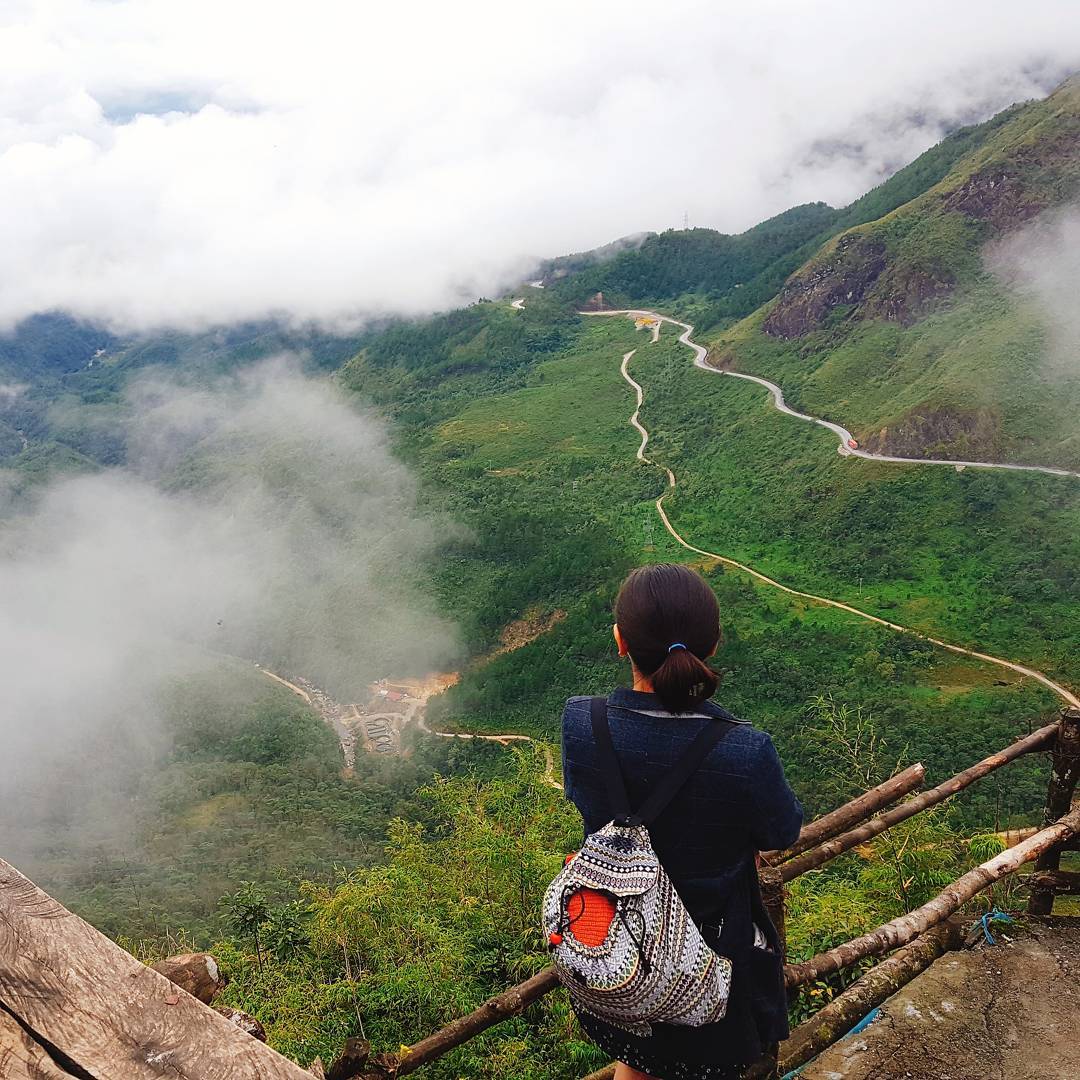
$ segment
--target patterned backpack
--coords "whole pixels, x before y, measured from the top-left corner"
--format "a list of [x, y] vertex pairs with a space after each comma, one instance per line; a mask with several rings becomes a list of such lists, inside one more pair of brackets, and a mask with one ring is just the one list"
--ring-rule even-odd
[[635, 813], [630, 812], [627, 792], [611, 738], [605, 698], [591, 699], [592, 730], [615, 819], [586, 838], [580, 851], [570, 856], [545, 893], [542, 915], [553, 963], [573, 1002], [596, 1018], [633, 1034], [649, 1036], [654, 1022], [698, 1027], [724, 1018], [732, 977], [732, 962], [709, 948], [660, 864], [647, 828], [660, 815], [716, 744], [735, 725], [719, 718], [705, 727]]

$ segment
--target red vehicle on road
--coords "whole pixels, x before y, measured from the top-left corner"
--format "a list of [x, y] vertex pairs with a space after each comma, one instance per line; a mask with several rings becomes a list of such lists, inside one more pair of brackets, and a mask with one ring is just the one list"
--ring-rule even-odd
[[848, 438], [847, 443], [848, 447], [852, 449], [858, 449], [858, 445], [857, 441], [853, 438]]

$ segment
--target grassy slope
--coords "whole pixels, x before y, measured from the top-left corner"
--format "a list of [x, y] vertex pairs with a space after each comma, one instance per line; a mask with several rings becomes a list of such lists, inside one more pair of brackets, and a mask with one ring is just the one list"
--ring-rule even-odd
[[[476, 668], [432, 709], [436, 720], [473, 729], [518, 729], [554, 739], [561, 702], [570, 694], [600, 690], [622, 676], [609, 642], [610, 598], [625, 567], [644, 560], [690, 557], [664, 534], [651, 506], [663, 483], [658, 471], [633, 461], [638, 438], [626, 422], [634, 400], [618, 369], [623, 352], [637, 347], [631, 368], [647, 389], [644, 421], [655, 433], [656, 456], [675, 465], [684, 486], [670, 507], [678, 524], [697, 544], [750, 561], [791, 584], [858, 601], [923, 626], [1063, 668], [1074, 642], [1064, 615], [1068, 599], [1047, 606], [1043, 592], [1058, 587], [1015, 565], [1023, 521], [1053, 509], [1061, 485], [956, 474], [946, 470], [892, 470], [840, 460], [826, 435], [770, 413], [757, 389], [696, 371], [668, 331], [655, 347], [625, 319], [592, 322], [572, 333], [563, 351], [521, 366], [512, 379], [461, 395], [444, 375], [439, 420], [405, 442], [434, 497], [443, 497], [472, 530], [453, 564], [440, 570], [444, 598], [474, 629], [476, 650], [491, 642], [499, 626], [534, 606], [566, 608], [568, 618], [528, 647]], [[1041, 690], [830, 610], [804, 605], [712, 567], [709, 573], [723, 600], [728, 640], [718, 662], [729, 670], [722, 700], [775, 732], [804, 795], [814, 806], [814, 777], [799, 742], [803, 707], [818, 692], [867, 705], [878, 715], [897, 754], [906, 747], [939, 777], [996, 747], [1054, 708], [1054, 700]], [[1003, 796], [988, 787], [975, 795], [971, 813], [984, 819], [1036, 804], [1041, 793], [1029, 770]], [[1040, 536], [1053, 557], [1042, 557], [1047, 574], [1060, 556], [1050, 521]], [[490, 304], [485, 316], [497, 325], [518, 315]], [[361, 390], [370, 371], [360, 359], [348, 375]], [[400, 416], [411, 416], [414, 384], [397, 406]], [[1056, 509], [1063, 533], [1076, 507]], [[1059, 566], [1064, 576], [1080, 557], [1076, 548]], [[937, 513], [941, 527], [927, 531], [927, 516]]]
[[[983, 144], [964, 157], [929, 191], [889, 214], [833, 240], [795, 276], [778, 299], [713, 340], [714, 355], [743, 369], [776, 379], [798, 408], [841, 420], [865, 440], [909, 454], [1080, 465], [1075, 418], [1080, 401], [1080, 376], [1052, 368], [1046, 361], [1046, 326], [1032, 306], [998, 282], [983, 260], [984, 246], [1034, 212], [1057, 206], [1080, 191], [1080, 161], [1075, 148], [1080, 125], [1080, 85], [1072, 83], [1047, 100], [1019, 108]], [[770, 314], [809, 287], [816, 277], [845, 262], [839, 246], [845, 241], [883, 244], [887, 267], [855, 307], [838, 304], [806, 331], [788, 339], [763, 332]], [[945, 298], [919, 303], [919, 291], [940, 284]], [[890, 321], [888, 311], [898, 303], [908, 306], [900, 321]], [[974, 185], [982, 208], [975, 214], [968, 194]]]

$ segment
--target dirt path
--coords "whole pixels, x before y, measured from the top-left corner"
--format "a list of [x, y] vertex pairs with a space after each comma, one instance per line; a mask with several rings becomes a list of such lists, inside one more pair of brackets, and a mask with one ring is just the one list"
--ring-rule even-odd
[[544, 743], [540, 743], [528, 736], [513, 733], [491, 734], [479, 734], [433, 730], [427, 724], [422, 712], [418, 720], [418, 727], [427, 734], [437, 737], [487, 741], [495, 742], [505, 747], [515, 742], [526, 743], [540, 747], [545, 759], [544, 782], [561, 791], [563, 786], [556, 776], [554, 755], [550, 746]]
[[518, 743], [527, 743], [539, 747], [545, 759], [544, 782], [561, 791], [563, 786], [557, 777], [554, 753], [549, 745], [517, 733], [479, 734], [441, 731], [430, 728], [426, 723], [425, 706], [433, 690], [416, 685], [416, 696], [402, 696], [397, 699], [403, 707], [400, 711], [379, 711], [356, 704], [342, 705], [308, 680], [300, 677], [292, 681], [256, 663], [259, 671], [272, 680], [286, 687], [314, 708], [339, 737], [345, 764], [344, 776], [351, 776], [354, 772], [358, 742], [362, 741], [369, 750], [378, 753], [401, 753], [401, 731], [415, 723], [425, 734], [438, 737], [495, 742], [505, 747]]
[[[636, 406], [629, 422], [642, 436], [636, 455], [637, 459], [662, 470], [668, 478], [668, 490], [655, 501], [656, 510], [667, 532], [685, 549], [735, 568], [789, 595], [843, 611], [897, 632], [924, 640], [951, 652], [980, 660], [1034, 679], [1051, 690], [1069, 705], [1080, 708], [1080, 699], [1069, 690], [1040, 671], [1012, 661], [952, 644], [905, 626], [897, 624], [842, 602], [791, 588], [742, 563], [723, 555], [705, 550], [690, 543], [674, 528], [663, 506], [664, 501], [678, 483], [672, 470], [651, 460], [645, 453], [650, 435], [638, 417], [644, 401], [644, 389], [629, 373], [628, 363], [637, 350], [632, 350], [623, 356], [620, 372], [636, 393]], [[690, 340], [691, 326], [657, 314], [658, 319], [684, 328], [679, 341], [695, 351], [695, 364], [706, 354], [704, 348]], [[588, 314], [626, 314], [639, 317], [641, 311]], [[705, 369], [716, 373], [717, 369], [704, 365]]]

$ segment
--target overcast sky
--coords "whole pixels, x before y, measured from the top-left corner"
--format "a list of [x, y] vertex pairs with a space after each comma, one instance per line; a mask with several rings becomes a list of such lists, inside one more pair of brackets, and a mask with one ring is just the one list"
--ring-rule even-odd
[[690, 223], [737, 231], [796, 203], [819, 199], [843, 205], [930, 145], [951, 125], [986, 116], [1015, 100], [1039, 95], [1080, 63], [1080, 4], [1073, 0], [911, 0], [871, 3], [825, 0], [492, 3], [197, 0], [0, 0], [0, 327], [34, 311], [62, 308], [125, 328], [191, 327], [275, 314], [339, 325], [371, 312], [432, 310], [494, 293], [525, 271], [529, 258], [585, 249], [629, 233]]

